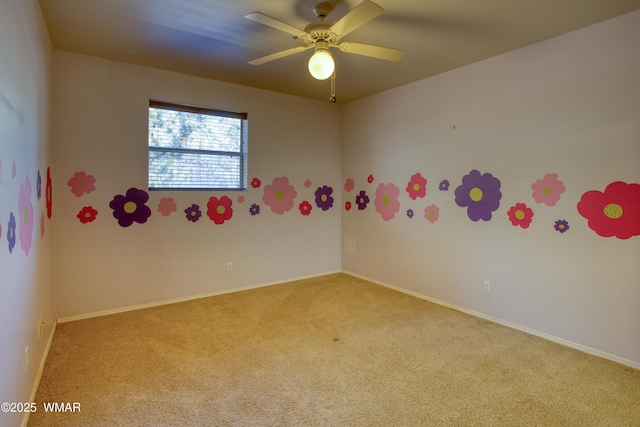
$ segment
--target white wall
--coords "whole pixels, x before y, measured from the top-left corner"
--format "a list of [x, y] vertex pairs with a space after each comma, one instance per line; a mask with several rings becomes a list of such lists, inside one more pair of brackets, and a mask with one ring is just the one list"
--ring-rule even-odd
[[[51, 147], [49, 141], [50, 64], [51, 46], [37, 1], [33, 0], [3, 0], [0, 5], [0, 289], [0, 402], [28, 402], [32, 397], [33, 389], [52, 332], [55, 315], [52, 267], [53, 222], [47, 216], [45, 192], [47, 169], [51, 167]], [[20, 425], [23, 420], [23, 413], [0, 413], [0, 426]], [[15, 239], [8, 238], [10, 215], [15, 217]], [[37, 182], [38, 172], [42, 179], [42, 196], [38, 199]], [[42, 318], [45, 324], [42, 336], [38, 337], [38, 324]], [[25, 350], [28, 346], [30, 363], [25, 370]], [[41, 228], [41, 217], [43, 221], [44, 232]]]
[[[59, 318], [83, 316], [112, 310], [271, 283], [340, 270], [340, 148], [339, 107], [331, 104], [65, 52], [54, 51], [54, 133], [57, 172], [60, 177], [55, 184], [57, 210], [55, 263]], [[149, 206], [153, 212], [147, 223], [121, 228], [113, 217], [109, 202], [132, 187], [147, 190], [147, 128], [149, 99], [153, 99], [247, 112], [249, 119], [249, 180], [257, 176], [262, 182], [261, 188], [243, 192], [150, 192]], [[294, 208], [283, 215], [272, 213], [262, 201], [263, 189], [276, 177], [286, 176], [297, 191]], [[234, 214], [231, 220], [216, 226], [206, 215], [208, 197], [226, 195], [233, 199]], [[78, 197], [72, 194], [66, 181], [79, 171], [95, 176], [95, 191]], [[324, 185], [334, 187], [334, 208], [324, 211], [314, 206], [316, 187]], [[178, 204], [178, 211], [165, 218], [156, 210], [160, 197], [172, 196]], [[204, 216], [196, 223], [187, 222], [183, 210], [194, 203], [200, 204]], [[94, 222], [82, 224], [76, 216], [83, 206], [92, 206], [99, 212]], [[315, 207], [307, 218], [301, 215], [297, 205], [306, 199]], [[260, 215], [252, 216], [248, 210], [254, 202], [261, 206]], [[226, 272], [227, 261], [233, 262], [233, 272]], [[245, 203], [236, 202], [239, 195], [245, 196]], [[308, 178], [313, 184], [308, 188], [303, 185]]]
[[[351, 200], [354, 208], [343, 212], [342, 235], [356, 238], [356, 255], [343, 254], [343, 269], [371, 279], [589, 348], [627, 363], [640, 364], [640, 236], [625, 239], [599, 237], [575, 208], [584, 191], [601, 190], [614, 181], [640, 183], [640, 11], [346, 105], [343, 112], [343, 181], [349, 176], [356, 181], [354, 192], [343, 191], [343, 201]], [[473, 168], [501, 179], [502, 200], [491, 220], [473, 222], [455, 202], [454, 190]], [[400, 189], [400, 211], [392, 221], [384, 221], [373, 206], [376, 187], [381, 183], [395, 183]], [[567, 189], [554, 207], [534, 202], [530, 185], [550, 173], [556, 173]], [[517, 202], [523, 202], [534, 211], [533, 222], [527, 230], [510, 224], [506, 211]], [[412, 201], [404, 190], [412, 174], [419, 172], [428, 180], [426, 197]], [[423, 218], [423, 208], [434, 203], [440, 208], [440, 219], [432, 225]], [[354, 203], [357, 191], [365, 189], [372, 201], [368, 208], [360, 212]], [[566, 219], [571, 227], [564, 235], [553, 229], [557, 219]], [[444, 179], [451, 181], [450, 191], [439, 191], [438, 184]], [[491, 281], [491, 293], [482, 293], [483, 280]], [[416, 212], [412, 220], [404, 213], [411, 208]], [[376, 179], [371, 185], [365, 180], [370, 173]]]

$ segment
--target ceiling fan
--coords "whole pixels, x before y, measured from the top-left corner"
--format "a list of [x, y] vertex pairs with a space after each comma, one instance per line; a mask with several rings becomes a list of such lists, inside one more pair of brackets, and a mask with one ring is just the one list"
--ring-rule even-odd
[[246, 18], [285, 32], [305, 42], [307, 46], [301, 46], [275, 53], [248, 62], [253, 65], [259, 65], [313, 48], [315, 52], [308, 64], [311, 75], [318, 80], [325, 80], [334, 74], [335, 64], [328, 48], [337, 48], [341, 51], [391, 61], [399, 61], [405, 52], [401, 50], [352, 42], [340, 42], [341, 38], [385, 12], [380, 6], [368, 0], [363, 1], [334, 24], [324, 20], [330, 14], [336, 4], [336, 0], [319, 3], [314, 8], [314, 12], [319, 20], [309, 24], [302, 30], [260, 12], [255, 12], [245, 15]]

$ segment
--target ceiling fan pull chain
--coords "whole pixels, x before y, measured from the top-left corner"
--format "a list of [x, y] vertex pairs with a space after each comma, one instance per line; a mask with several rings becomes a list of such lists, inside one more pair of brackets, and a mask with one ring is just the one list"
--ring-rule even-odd
[[335, 82], [336, 74], [335, 69], [331, 77], [331, 92], [330, 101], [334, 103], [336, 102], [335, 89]]

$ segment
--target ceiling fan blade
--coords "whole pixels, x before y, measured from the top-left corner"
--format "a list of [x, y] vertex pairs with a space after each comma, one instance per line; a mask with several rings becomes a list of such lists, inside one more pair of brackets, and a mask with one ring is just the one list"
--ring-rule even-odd
[[396, 62], [400, 60], [404, 54], [404, 51], [396, 49], [364, 44], [351, 42], [342, 42], [338, 47], [343, 52], [356, 54]]
[[344, 36], [370, 21], [383, 13], [384, 9], [376, 4], [368, 0], [365, 0], [353, 9], [331, 27], [332, 32], [340, 36]]
[[269, 16], [259, 12], [253, 12], [246, 15], [245, 14], [245, 18], [249, 19], [279, 30], [292, 35], [296, 37], [301, 37], [305, 35], [305, 31], [299, 29], [293, 26], [288, 24]]
[[313, 47], [314, 46], [301, 46], [282, 51], [249, 61], [248, 63], [252, 65], [259, 65], [278, 59], [298, 53]]

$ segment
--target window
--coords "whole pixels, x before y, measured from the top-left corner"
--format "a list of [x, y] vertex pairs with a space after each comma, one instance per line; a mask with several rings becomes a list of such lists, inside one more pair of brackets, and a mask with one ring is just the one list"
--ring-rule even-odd
[[247, 150], [247, 114], [150, 100], [149, 105], [148, 143], [149, 155], [149, 190], [246, 190]]

